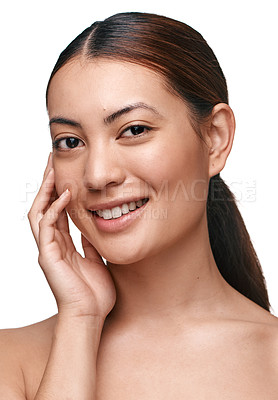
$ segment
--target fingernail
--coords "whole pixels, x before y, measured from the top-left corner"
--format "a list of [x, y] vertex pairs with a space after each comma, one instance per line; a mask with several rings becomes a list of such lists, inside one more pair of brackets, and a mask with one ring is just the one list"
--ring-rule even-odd
[[70, 193], [69, 189], [66, 189], [60, 196], [60, 198], [62, 198], [66, 196], [67, 195], [69, 194], [67, 193]]

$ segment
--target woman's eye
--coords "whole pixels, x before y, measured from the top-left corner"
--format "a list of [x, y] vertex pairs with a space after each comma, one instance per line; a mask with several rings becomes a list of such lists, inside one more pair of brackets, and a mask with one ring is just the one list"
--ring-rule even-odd
[[152, 129], [150, 128], [145, 126], [139, 125], [135, 125], [128, 128], [122, 133], [121, 137], [130, 137], [142, 135], [146, 133]]
[[69, 137], [65, 138], [57, 139], [57, 140], [53, 142], [53, 147], [58, 150], [65, 150], [74, 149], [74, 148], [83, 146], [84, 144], [80, 139], [73, 137]]

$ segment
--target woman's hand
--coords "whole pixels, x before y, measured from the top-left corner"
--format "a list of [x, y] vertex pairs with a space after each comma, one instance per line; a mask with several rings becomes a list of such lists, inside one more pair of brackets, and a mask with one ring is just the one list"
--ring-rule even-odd
[[110, 274], [101, 257], [82, 234], [82, 241], [85, 257], [81, 256], [76, 250], [69, 232], [68, 219], [65, 208], [70, 203], [71, 193], [67, 190], [53, 201], [53, 194], [55, 190], [54, 179], [54, 171], [52, 167], [52, 158], [50, 154], [42, 184], [28, 215], [32, 231], [39, 249], [39, 263], [55, 297], [60, 315], [81, 316], [96, 316], [104, 319], [114, 306], [116, 298], [116, 293], [113, 281]]

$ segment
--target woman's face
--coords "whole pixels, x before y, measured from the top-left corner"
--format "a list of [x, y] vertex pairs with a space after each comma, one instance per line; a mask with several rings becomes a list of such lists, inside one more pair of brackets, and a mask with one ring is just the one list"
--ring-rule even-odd
[[72, 198], [67, 210], [73, 221], [84, 235], [104, 258], [113, 263], [128, 264], [147, 258], [180, 243], [182, 245], [206, 220], [206, 201], [209, 178], [208, 173], [208, 151], [191, 126], [187, 107], [183, 101], [168, 91], [162, 77], [147, 68], [135, 64], [99, 59], [95, 61], [85, 62], [77, 59], [63, 66], [54, 76], [50, 86], [48, 104], [52, 139], [54, 143], [53, 158], [57, 191], [60, 195], [67, 187], [71, 190]]

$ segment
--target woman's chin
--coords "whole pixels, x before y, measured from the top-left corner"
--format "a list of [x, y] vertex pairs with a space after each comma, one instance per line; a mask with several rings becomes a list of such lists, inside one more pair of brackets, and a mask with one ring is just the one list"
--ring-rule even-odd
[[109, 263], [113, 264], [126, 265], [133, 264], [142, 260], [146, 257], [146, 256], [145, 252], [139, 251], [134, 249], [129, 251], [125, 248], [121, 248], [123, 249], [106, 249], [102, 251], [98, 251], [104, 259]]
[[133, 264], [142, 260], [144, 258], [142, 257], [134, 257], [134, 255], [118, 254], [110, 254], [112, 253], [106, 255], [106, 258], [103, 254], [102, 256], [107, 262], [111, 264], [126, 265]]

